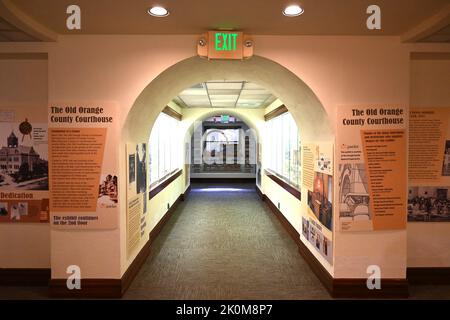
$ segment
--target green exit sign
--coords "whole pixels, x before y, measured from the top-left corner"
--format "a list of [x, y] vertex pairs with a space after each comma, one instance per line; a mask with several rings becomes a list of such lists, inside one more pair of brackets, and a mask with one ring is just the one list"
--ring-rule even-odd
[[236, 51], [237, 47], [237, 45], [238, 33], [225, 33], [217, 32], [214, 39], [215, 43], [215, 50], [218, 51]]
[[208, 46], [207, 55], [209, 59], [235, 59], [242, 60], [244, 55], [243, 48], [243, 40], [244, 36], [242, 32], [232, 31], [208, 31]]
[[221, 118], [221, 123], [229, 123], [229, 120], [230, 116], [228, 115], [222, 115]]

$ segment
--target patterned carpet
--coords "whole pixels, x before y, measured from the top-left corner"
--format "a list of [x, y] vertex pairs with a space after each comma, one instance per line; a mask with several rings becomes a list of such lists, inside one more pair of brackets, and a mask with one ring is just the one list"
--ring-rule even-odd
[[254, 185], [228, 186], [220, 185], [212, 186], [196, 185], [189, 194], [188, 201], [181, 203], [153, 245], [151, 254], [144, 266], [124, 297], [126, 299], [330, 299], [329, 295], [298, 253], [296, 245], [264, 203], [260, 200], [255, 192]]

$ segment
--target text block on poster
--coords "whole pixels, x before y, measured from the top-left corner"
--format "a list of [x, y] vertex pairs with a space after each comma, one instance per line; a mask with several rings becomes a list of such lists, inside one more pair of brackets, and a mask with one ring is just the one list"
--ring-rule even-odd
[[405, 217], [406, 207], [406, 171], [404, 167], [405, 148], [406, 142], [405, 130], [366, 130], [361, 132], [368, 181], [369, 193], [371, 196], [370, 204], [372, 213], [373, 225], [373, 230], [384, 229], [402, 229], [406, 227], [406, 221]]

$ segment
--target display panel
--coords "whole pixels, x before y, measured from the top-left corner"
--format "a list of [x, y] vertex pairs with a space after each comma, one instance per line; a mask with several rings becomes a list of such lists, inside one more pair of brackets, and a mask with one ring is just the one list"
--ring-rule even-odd
[[50, 200], [51, 224], [53, 228], [72, 229], [114, 229], [118, 227], [119, 208], [118, 177], [119, 165], [117, 144], [119, 131], [117, 118], [118, 110], [118, 105], [114, 103], [100, 102], [93, 103], [52, 103], [49, 107], [49, 165], [51, 195]]
[[406, 165], [406, 110], [405, 106], [375, 105], [369, 106], [342, 106], [338, 107], [337, 136], [337, 173], [339, 189], [337, 193], [340, 231], [365, 231], [388, 230], [400, 230], [406, 228], [406, 192], [407, 186]]
[[7, 109], [0, 109], [0, 135], [1, 139], [0, 146], [0, 223], [40, 223], [49, 221], [49, 206], [48, 153], [48, 126], [44, 115], [24, 107], [12, 107]]

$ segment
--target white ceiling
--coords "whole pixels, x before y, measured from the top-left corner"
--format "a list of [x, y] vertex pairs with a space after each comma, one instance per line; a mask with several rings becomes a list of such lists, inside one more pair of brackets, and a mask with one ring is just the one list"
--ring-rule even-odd
[[256, 84], [243, 81], [219, 81], [210, 81], [195, 85], [181, 92], [173, 101], [183, 108], [264, 108], [277, 99], [271, 92]]

